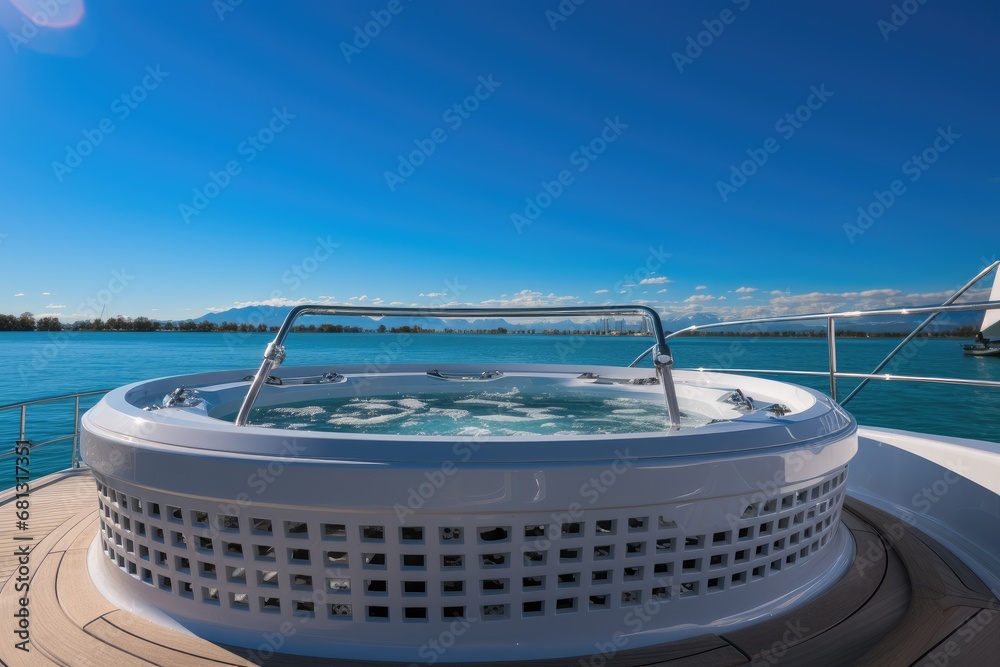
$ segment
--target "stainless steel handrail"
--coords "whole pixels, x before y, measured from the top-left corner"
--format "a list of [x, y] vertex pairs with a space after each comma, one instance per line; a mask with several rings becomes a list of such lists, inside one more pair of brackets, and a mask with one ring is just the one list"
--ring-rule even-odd
[[[73, 443], [71, 458], [71, 468], [79, 468], [80, 401], [82, 397], [101, 395], [108, 393], [110, 389], [101, 389], [29, 400], [0, 406], [0, 412], [16, 409], [20, 411], [19, 420], [18, 441], [25, 441], [27, 430], [27, 414], [29, 406], [73, 400], [74, 408], [73, 433], [59, 435], [44, 441], [32, 444], [32, 450], [54, 443], [72, 439]], [[13, 451], [0, 452], [0, 459], [16, 455]]]
[[[872, 374], [879, 374], [893, 357], [931, 323], [940, 313], [936, 312], [931, 314], [909, 334], [877, 365]], [[996, 261], [986, 267], [949, 297], [942, 305], [947, 306], [952, 304], [978, 282], [1000, 266], [1000, 261]], [[852, 390], [841, 403], [846, 404], [867, 385], [869, 379], [865, 378]]]
[[[905, 375], [838, 372], [837, 378], [900, 381], [948, 384], [969, 386], [992, 387], [1000, 387], [1000, 381], [986, 380], [974, 380], [958, 378], [941, 378], [929, 376], [913, 376]], [[829, 373], [825, 371], [808, 371], [773, 369], [717, 368], [699, 367], [688, 370], [695, 370], [701, 372], [738, 373], [743, 374], [804, 376], [815, 377], [828, 377]]]
[[[837, 400], [837, 380], [842, 378], [863, 380], [840, 404], [845, 404], [851, 399], [871, 380], [897, 380], [992, 387], [1000, 384], [992, 381], [965, 380], [958, 378], [935, 378], [878, 374], [898, 352], [924, 329], [938, 314], [950, 312], [981, 311], [1000, 308], [1000, 301], [982, 301], [955, 305], [953, 301], [963, 294], [977, 282], [1000, 266], [1000, 261], [992, 263], [956, 292], [943, 305], [831, 312], [743, 319], [690, 326], [667, 335], [667, 339], [702, 330], [738, 326], [817, 320], [826, 320], [828, 347], [828, 370], [824, 372], [759, 370], [745, 369], [697, 369], [708, 371], [727, 372], [824, 376], [830, 378], [830, 396]], [[836, 364], [836, 320], [893, 315], [913, 315], [926, 314], [931, 315], [903, 340], [876, 368], [872, 373], [847, 373], [838, 371]], [[649, 353], [649, 349], [634, 361], [633, 366]]]
[[673, 360], [658, 313], [650, 307], [638, 305], [542, 307], [526, 308], [488, 308], [474, 307], [452, 308], [365, 307], [326, 305], [301, 305], [292, 308], [286, 317], [272, 342], [266, 347], [263, 361], [253, 379], [235, 420], [236, 426], [245, 426], [262, 387], [271, 371], [281, 365], [285, 355], [284, 342], [295, 321], [303, 314], [314, 314], [383, 317], [427, 317], [446, 318], [523, 317], [568, 317], [592, 315], [627, 315], [642, 316], [649, 319], [655, 342], [652, 347], [654, 367], [663, 390], [672, 430], [679, 428], [679, 408], [671, 371]]
[[709, 323], [698, 325], [692, 325], [666, 335], [666, 340], [683, 334], [705, 329], [756, 324], [777, 323], [837, 318], [837, 319], [875, 316], [898, 315], [916, 315], [943, 312], [981, 311], [1000, 308], [1000, 300], [993, 301], [970, 302], [965, 304], [876, 309], [869, 310], [841, 311], [795, 315], [776, 316], [761, 318], [755, 318]]

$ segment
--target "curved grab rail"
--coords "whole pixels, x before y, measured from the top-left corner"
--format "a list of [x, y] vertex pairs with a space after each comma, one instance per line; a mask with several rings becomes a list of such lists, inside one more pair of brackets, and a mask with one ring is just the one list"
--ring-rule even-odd
[[235, 420], [236, 426], [245, 426], [262, 387], [271, 371], [282, 363], [285, 355], [284, 342], [294, 323], [301, 315], [308, 314], [343, 315], [369, 317], [425, 317], [477, 319], [487, 317], [562, 317], [605, 315], [634, 315], [646, 317], [650, 322], [655, 341], [651, 348], [655, 370], [663, 390], [672, 430], [679, 429], [680, 418], [677, 398], [671, 372], [673, 360], [658, 313], [650, 307], [638, 305], [544, 307], [518, 308], [491, 308], [473, 307], [451, 308], [371, 307], [308, 304], [293, 307], [286, 317], [273, 340], [266, 347], [263, 361], [253, 379]]
[[[19, 410], [19, 421], [17, 441], [22, 442], [26, 440], [28, 410], [29, 406], [73, 401], [73, 432], [55, 436], [41, 442], [31, 442], [32, 450], [48, 445], [72, 439], [71, 468], [79, 467], [80, 409], [80, 398], [107, 394], [110, 389], [99, 389], [55, 396], [38, 398], [0, 406], [0, 413], [10, 410]], [[0, 459], [16, 455], [14, 450], [0, 452]]]

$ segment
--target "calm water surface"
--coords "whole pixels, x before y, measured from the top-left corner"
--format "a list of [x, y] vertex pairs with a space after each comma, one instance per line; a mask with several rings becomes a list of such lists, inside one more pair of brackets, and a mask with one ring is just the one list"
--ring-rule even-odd
[[[36, 398], [95, 389], [107, 389], [150, 378], [226, 369], [255, 369], [272, 334], [77, 332], [0, 332], [0, 359], [5, 367], [0, 377], [0, 405]], [[652, 343], [648, 337], [586, 337], [534, 335], [394, 334], [294, 334], [288, 339], [286, 365], [457, 361], [485, 366], [507, 362], [570, 364], [584, 370], [588, 364], [626, 365]], [[1000, 389], [874, 381], [846, 406], [862, 424], [973, 438], [1000, 441]], [[789, 338], [712, 337], [672, 339], [671, 344], [678, 367], [826, 370], [827, 348], [825, 339]], [[914, 343], [884, 371], [904, 375], [1000, 380], [1000, 358], [979, 358], [962, 355], [958, 340], [932, 339]], [[868, 373], [899, 341], [895, 339], [841, 339], [837, 344], [839, 371]], [[29, 438], [39, 441], [72, 427], [72, 405], [67, 408], [37, 407], [29, 409]], [[69, 461], [69, 444], [55, 444], [36, 451], [32, 458], [32, 478], [64, 467]], [[0, 451], [10, 451], [17, 436], [18, 415], [16, 411], [0, 412]], [[827, 378], [768, 376], [829, 392]], [[0, 488], [9, 487], [13, 476], [13, 458], [0, 458]], [[843, 379], [838, 386], [841, 400], [855, 384]]]

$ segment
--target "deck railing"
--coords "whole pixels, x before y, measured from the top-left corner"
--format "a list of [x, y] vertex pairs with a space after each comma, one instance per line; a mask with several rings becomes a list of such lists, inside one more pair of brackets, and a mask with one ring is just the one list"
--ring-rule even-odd
[[[42, 447], [69, 440], [73, 442], [70, 465], [72, 469], [80, 466], [79, 450], [80, 418], [80, 399], [85, 397], [102, 395], [107, 393], [110, 389], [101, 389], [36, 399], [0, 406], [0, 413], [15, 410], [20, 411], [17, 443], [26, 442], [28, 411], [29, 407], [47, 404], [55, 404], [72, 402], [73, 408], [73, 424], [71, 432], [47, 436], [45, 440], [38, 442], [31, 442], [32, 452]], [[0, 460], [16, 455], [13, 447], [9, 450], [0, 451]]]
[[634, 305], [543, 307], [520, 308], [495, 308], [473, 307], [448, 308], [366, 307], [310, 304], [293, 307], [286, 316], [273, 341], [266, 346], [262, 363], [253, 379], [235, 420], [236, 426], [245, 426], [259, 394], [271, 371], [279, 366], [285, 358], [284, 342], [298, 317], [305, 314], [340, 315], [374, 317], [422, 317], [475, 319], [493, 317], [563, 317], [628, 315], [645, 317], [649, 322], [655, 343], [647, 352], [652, 354], [656, 375], [662, 387], [672, 429], [679, 429], [680, 413], [671, 371], [673, 361], [658, 312], [648, 306]]
[[[999, 381], [897, 375], [880, 373], [887, 364], [940, 314], [952, 312], [981, 311], [1000, 309], [1000, 301], [973, 302], [955, 305], [955, 301], [983, 278], [1000, 267], [1000, 260], [987, 266], [939, 306], [875, 309], [755, 318], [690, 326], [667, 335], [667, 339], [699, 331], [729, 327], [825, 320], [828, 345], [828, 369], [824, 371], [803, 371], [766, 369], [700, 368], [696, 370], [707, 371], [753, 374], [812, 376], [829, 377], [830, 397], [838, 401], [838, 378], [863, 380], [839, 403], [845, 405], [871, 380], [920, 382], [988, 387], [1000, 387]], [[881, 361], [871, 373], [850, 373], [837, 371], [836, 320], [897, 315], [929, 315]], [[633, 367], [652, 351], [651, 347], [631, 363]]]

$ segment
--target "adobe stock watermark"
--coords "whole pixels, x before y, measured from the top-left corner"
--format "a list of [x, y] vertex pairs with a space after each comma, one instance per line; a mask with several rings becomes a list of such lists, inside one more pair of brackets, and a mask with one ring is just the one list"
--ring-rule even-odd
[[876, 26], [879, 30], [883, 37], [884, 41], [888, 41], [891, 34], [897, 31], [908, 22], [911, 17], [916, 14], [923, 5], [926, 4], [927, 0], [905, 0], [898, 4], [893, 4], [888, 19], [881, 18], [876, 22]]
[[[724, 32], [727, 26], [735, 22], [737, 15], [732, 9], [726, 8], [720, 12], [718, 17], [701, 22], [705, 29], [687, 37], [684, 52], [674, 51], [672, 55], [673, 61], [679, 72], [683, 73], [686, 66], [694, 63]], [[742, 13], [750, 6], [752, 0], [730, 0]]]
[[803, 625], [801, 620], [797, 619], [794, 623], [786, 621], [786, 628], [781, 637], [773, 642], [769, 648], [762, 650], [759, 654], [755, 655], [750, 663], [751, 667], [766, 667], [777, 664], [786, 656], [788, 649], [801, 641], [810, 632], [810, 628]]
[[[664, 284], [670, 282], [663, 277], [656, 275], [673, 253], [666, 252], [661, 245], [657, 247], [649, 246], [647, 255], [643, 263], [639, 264], [631, 271], [625, 274], [613, 284], [611, 291], [616, 295], [613, 299], [627, 301], [631, 299], [634, 291], [637, 287], [641, 288], [650, 285]], [[560, 363], [566, 363], [590, 341], [592, 336], [575, 334], [556, 343], [554, 349]], [[610, 290], [601, 290], [607, 292]]]
[[[855, 223], [845, 223], [843, 227], [846, 237], [851, 244], [855, 243], [856, 238], [867, 232], [907, 191], [907, 186], [903, 179], [894, 179], [885, 191], [876, 189], [873, 193], [873, 200], [866, 205], [858, 207]], [[938, 127], [936, 136], [928, 146], [919, 153], [914, 154], [901, 165], [901, 171], [910, 183], [916, 183], [961, 137], [950, 125], [946, 128]]]
[[[415, 148], [405, 155], [400, 153], [397, 157], [398, 163], [394, 170], [384, 172], [384, 177], [389, 190], [393, 192], [415, 173], [416, 169], [423, 165], [439, 146], [449, 139], [448, 131], [443, 127], [437, 127], [425, 138], [418, 138], [413, 141]], [[452, 132], [457, 131], [472, 114], [479, 109], [481, 103], [489, 99], [503, 83], [493, 80], [493, 74], [477, 77], [478, 84], [470, 95], [446, 109], [441, 116], [442, 120]]]
[[392, 508], [396, 515], [400, 525], [405, 525], [408, 518], [423, 508], [448, 482], [459, 470], [458, 465], [469, 462], [481, 448], [483, 442], [487, 437], [483, 434], [477, 433], [473, 435], [463, 437], [456, 441], [452, 448], [453, 457], [443, 461], [435, 470], [427, 470], [423, 472], [423, 480], [408, 487], [406, 495], [406, 505], [396, 502]]
[[339, 47], [347, 63], [351, 63], [353, 57], [359, 54], [371, 44], [372, 40], [378, 37], [390, 24], [395, 16], [399, 15], [406, 8], [400, 0], [389, 0], [385, 8], [377, 10], [371, 10], [369, 15], [373, 18], [362, 25], [354, 26], [352, 42], [341, 41]]
[[19, 30], [15, 32], [8, 31], [8, 40], [14, 53], [18, 53], [21, 47], [26, 45], [39, 34], [41, 28], [45, 28], [54, 23], [59, 21], [61, 12], [72, 0], [36, 0], [35, 5], [38, 9], [28, 16], [23, 16]]
[[236, 8], [242, 4], [243, 0], [213, 0], [212, 6], [215, 11], [220, 22], [224, 22], [227, 14], [233, 12]]
[[190, 203], [183, 202], [179, 204], [179, 213], [185, 224], [190, 224], [192, 218], [201, 214], [232, 182], [233, 178], [241, 174], [245, 166], [251, 164], [275, 140], [276, 136], [286, 130], [290, 123], [297, 115], [289, 112], [286, 105], [279, 109], [274, 107], [271, 116], [265, 124], [238, 144], [235, 150], [239, 158], [228, 160], [219, 171], [209, 170], [207, 180], [200, 186], [193, 188], [193, 195]]
[[609, 145], [615, 142], [629, 126], [616, 115], [613, 120], [609, 117], [604, 118], [604, 127], [588, 142], [579, 146], [569, 157], [569, 164], [575, 170], [565, 169], [559, 171], [551, 181], [541, 180], [540, 189], [534, 196], [525, 198], [525, 206], [521, 212], [512, 213], [510, 217], [516, 231], [522, 234], [524, 227], [531, 224], [563, 194], [566, 188], [575, 182], [574, 170], [577, 174], [585, 172], [607, 149]]
[[[316, 237], [316, 243], [312, 250], [299, 261], [294, 263], [282, 273], [281, 278], [282, 283], [289, 286], [290, 293], [294, 293], [332, 257], [341, 244], [332, 241], [332, 237]], [[230, 353], [237, 349], [237, 344], [255, 333], [259, 332], [260, 325], [266, 325], [267, 315], [259, 304], [246, 317], [244, 321], [257, 331], [228, 331], [223, 334], [223, 339]], [[271, 301], [279, 301], [287, 296], [282, 290], [273, 290], [270, 296]]]
[[478, 615], [471, 615], [466, 617], [456, 619], [435, 638], [430, 639], [418, 649], [417, 654], [424, 661], [420, 663], [411, 663], [409, 667], [415, 667], [419, 664], [432, 665], [438, 662], [453, 645], [481, 619]]
[[107, 116], [98, 121], [93, 128], [86, 128], [80, 131], [83, 138], [74, 144], [65, 146], [65, 155], [62, 161], [56, 160], [51, 163], [54, 174], [58, 182], [62, 183], [66, 176], [82, 165], [83, 161], [117, 129], [115, 119], [121, 122], [127, 119], [148, 97], [151, 92], [157, 89], [170, 73], [163, 71], [158, 63], [156, 66], [147, 66], [140, 82], [127, 91], [114, 98], [109, 105], [112, 116]]
[[[1000, 605], [991, 599], [978, 613], [958, 628], [957, 632], [936, 647], [926, 655], [920, 664], [936, 667], [945, 667], [953, 663], [953, 659], [957, 659], [973, 640], [982, 632], [988, 629], [997, 632], [996, 626], [991, 626], [1000, 613]], [[980, 658], [967, 656], [959, 664], [973, 664]], [[973, 656], [981, 655], [974, 651], [979, 647], [974, 647]]]
[[[756, 174], [768, 161], [770, 157], [781, 149], [781, 143], [774, 137], [768, 137], [759, 148], [746, 149], [748, 159], [730, 166], [730, 174], [727, 180], [716, 181], [716, 187], [723, 202], [728, 202], [729, 198], [748, 182], [749, 178]], [[834, 94], [826, 89], [825, 84], [811, 86], [805, 102], [781, 117], [774, 123], [774, 130], [786, 141], [790, 140], [813, 116], [815, 112], [821, 109]]]
[[[295, 439], [282, 439], [282, 446], [277, 456], [270, 459], [266, 463], [262, 460], [258, 468], [250, 473], [245, 480], [246, 491], [242, 491], [233, 498], [224, 500], [217, 505], [218, 514], [209, 518], [208, 525], [201, 531], [200, 535], [214, 541], [222, 538], [228, 533], [238, 532], [238, 528], [233, 528], [229, 523], [236, 521], [250, 509], [256, 497], [260, 497], [285, 471], [285, 464], [295, 462], [302, 454], [305, 448]], [[246, 515], [243, 522], [248, 522], [251, 517]], [[252, 497], [248, 491], [254, 492]]]
[[[960, 459], [950, 461], [944, 466], [942, 475], [924, 486], [910, 498], [910, 508], [901, 508], [898, 520], [893, 521], [879, 531], [888, 546], [895, 547], [906, 534], [907, 527], [918, 527], [917, 517], [921, 515], [927, 517], [935, 505], [945, 499], [952, 487], [969, 480], [964, 474], [971, 468]], [[857, 552], [852, 568], [860, 574], [877, 564], [881, 563], [884, 557], [884, 547], [880, 540], [870, 543], [867, 549]]]
[[[599, 474], [592, 476], [581, 484], [577, 494], [586, 501], [586, 506], [592, 506], [634, 466], [636, 459], [626, 447], [624, 452], [616, 449], [614, 453], [615, 459], [606, 466]], [[554, 542], [561, 539], [564, 525], [576, 523], [585, 515], [585, 505], [575, 500], [568, 505], [565, 511], [552, 512], [549, 517], [551, 522], [542, 536], [533, 542], [526, 542], [521, 545], [522, 553], [529, 557], [533, 554], [548, 551]]]
[[[401, 359], [408, 348], [412, 343], [414, 334], [402, 332], [393, 334], [389, 341], [380, 343], [378, 353], [368, 359], [363, 371], [364, 376], [352, 385], [355, 396], [365, 396], [369, 386], [374, 380], [373, 374], [382, 372]], [[453, 280], [444, 279], [441, 291], [432, 293], [434, 301], [425, 308], [429, 312], [424, 316], [433, 317], [429, 313], [438, 305], [442, 306], [447, 305], [449, 301], [457, 301], [460, 295], [467, 290], [468, 286], [461, 284], [460, 279], [456, 276]]]
[[612, 291], [617, 295], [616, 299], [623, 296], [626, 301], [634, 297], [634, 291], [637, 287], [641, 287], [652, 284], [660, 284], [659, 280], [655, 277], [660, 270], [674, 254], [670, 252], [666, 252], [661, 243], [658, 247], [648, 246], [647, 255], [643, 263], [639, 264], [630, 272], [623, 275], [620, 280], [616, 281], [612, 287]]
[[549, 9], [545, 11], [544, 16], [549, 24], [552, 31], [556, 31], [560, 23], [567, 21], [569, 17], [573, 15], [578, 7], [586, 2], [586, 0], [561, 0], [555, 10]]

